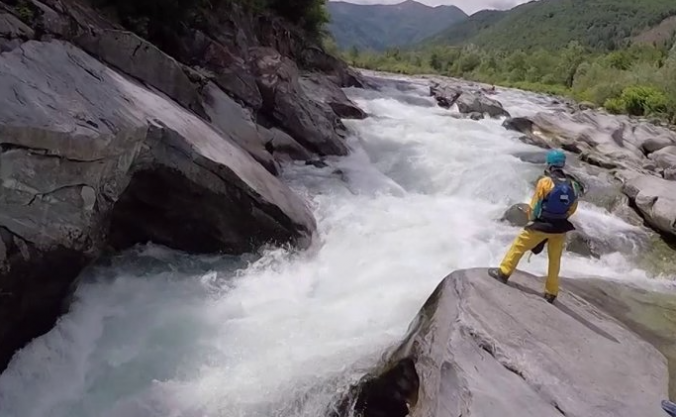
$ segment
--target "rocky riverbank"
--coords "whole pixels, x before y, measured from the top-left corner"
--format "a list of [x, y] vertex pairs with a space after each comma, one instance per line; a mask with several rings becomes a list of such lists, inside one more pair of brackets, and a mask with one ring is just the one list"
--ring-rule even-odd
[[656, 349], [598, 307], [564, 289], [564, 297], [553, 306], [542, 300], [540, 279], [518, 272], [507, 286], [489, 277], [485, 269], [455, 271], [442, 281], [412, 322], [402, 343], [386, 354], [381, 364], [361, 381], [344, 400], [341, 407], [352, 407], [365, 416], [432, 416], [436, 415], [507, 416], [629, 416], [663, 417], [659, 402], [667, 396], [667, 367], [665, 357]]
[[0, 8], [0, 370], [4, 368], [15, 350], [49, 329], [67, 305], [66, 301], [79, 271], [106, 251], [118, 251], [148, 241], [193, 253], [248, 253], [267, 243], [309, 246], [316, 227], [314, 217], [301, 199], [276, 177], [280, 164], [291, 160], [312, 161], [327, 155], [344, 155], [349, 152], [341, 119], [367, 116], [343, 94], [341, 87], [361, 87], [360, 77], [341, 61], [324, 52], [301, 31], [272, 15], [251, 15], [232, 3], [225, 5], [205, 24], [187, 30], [172, 51], [159, 48], [93, 7], [88, 1], [72, 0], [2, 1]]
[[[614, 198], [610, 205], [593, 199], [601, 197], [592, 186], [590, 199], [629, 221], [627, 213], [633, 210], [643, 219], [648, 226], [669, 240], [676, 239], [676, 132], [665, 127], [656, 125], [644, 120], [622, 116], [610, 115], [604, 112], [550, 98], [551, 111], [541, 111], [532, 116], [512, 118], [486, 86], [450, 79], [435, 78], [430, 79], [430, 94], [435, 97], [440, 107], [449, 108], [455, 104], [461, 114], [471, 115], [477, 112], [493, 117], [505, 117], [503, 125], [506, 129], [519, 133], [519, 138], [524, 142], [544, 149], [561, 148], [576, 156], [577, 166], [570, 168], [583, 175], [596, 176], [601, 173], [607, 177], [606, 186], [613, 186], [623, 194], [623, 198]], [[461, 99], [475, 105], [467, 106], [457, 102]], [[534, 163], [543, 163], [537, 159]]]

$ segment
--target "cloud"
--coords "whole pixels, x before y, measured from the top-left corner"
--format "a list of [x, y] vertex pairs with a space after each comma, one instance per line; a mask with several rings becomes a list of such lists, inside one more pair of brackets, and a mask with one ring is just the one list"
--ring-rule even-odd
[[[421, 3], [433, 6], [444, 5], [454, 5], [460, 8], [469, 14], [470, 14], [483, 9], [508, 9], [520, 4], [525, 3], [530, 0], [415, 0]], [[395, 4], [400, 3], [404, 0], [344, 0], [352, 3], [365, 4]]]

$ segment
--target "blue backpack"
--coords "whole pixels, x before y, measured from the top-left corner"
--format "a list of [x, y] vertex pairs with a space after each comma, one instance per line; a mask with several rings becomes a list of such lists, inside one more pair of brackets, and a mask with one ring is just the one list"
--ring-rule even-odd
[[545, 220], [553, 219], [551, 220], [566, 219], [569, 210], [577, 200], [577, 195], [572, 181], [568, 178], [563, 177], [552, 176], [550, 177], [554, 183], [554, 187], [548, 195], [543, 201], [540, 217]]

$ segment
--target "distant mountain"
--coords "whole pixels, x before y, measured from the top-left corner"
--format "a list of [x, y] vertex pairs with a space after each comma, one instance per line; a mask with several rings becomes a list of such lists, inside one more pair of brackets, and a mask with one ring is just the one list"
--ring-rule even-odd
[[455, 6], [444, 6], [430, 7], [414, 1], [410, 0], [394, 5], [361, 5], [344, 2], [328, 1], [327, 6], [331, 20], [327, 27], [340, 48], [345, 49], [355, 46], [361, 49], [368, 49], [381, 50], [394, 46], [404, 46], [414, 44], [454, 24], [467, 18], [467, 14]]
[[[676, 16], [676, 0], [541, 0], [523, 4], [505, 12], [489, 11], [479, 12], [439, 33], [428, 38], [424, 43], [455, 44], [470, 43], [489, 48], [510, 50], [521, 49], [526, 50], [539, 47], [548, 49], [565, 47], [570, 41], [577, 41], [590, 48], [606, 50], [613, 49], [639, 38], [642, 33], [649, 32], [649, 37], [664, 32], [664, 27], [670, 28], [668, 17]], [[661, 30], [651, 29], [660, 26]]]
[[482, 10], [470, 16], [464, 20], [454, 24], [442, 31], [425, 40], [426, 42], [439, 43], [450, 45], [459, 45], [465, 43], [483, 31], [490, 28], [506, 16], [510, 12], [495, 10]]

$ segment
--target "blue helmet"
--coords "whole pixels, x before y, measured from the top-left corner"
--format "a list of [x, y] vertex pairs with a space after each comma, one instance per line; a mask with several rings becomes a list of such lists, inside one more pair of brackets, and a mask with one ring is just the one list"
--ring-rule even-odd
[[564, 167], [566, 162], [566, 156], [564, 152], [560, 150], [556, 149], [555, 150], [551, 150], [547, 153], [546, 158], [546, 164], [549, 166]]

